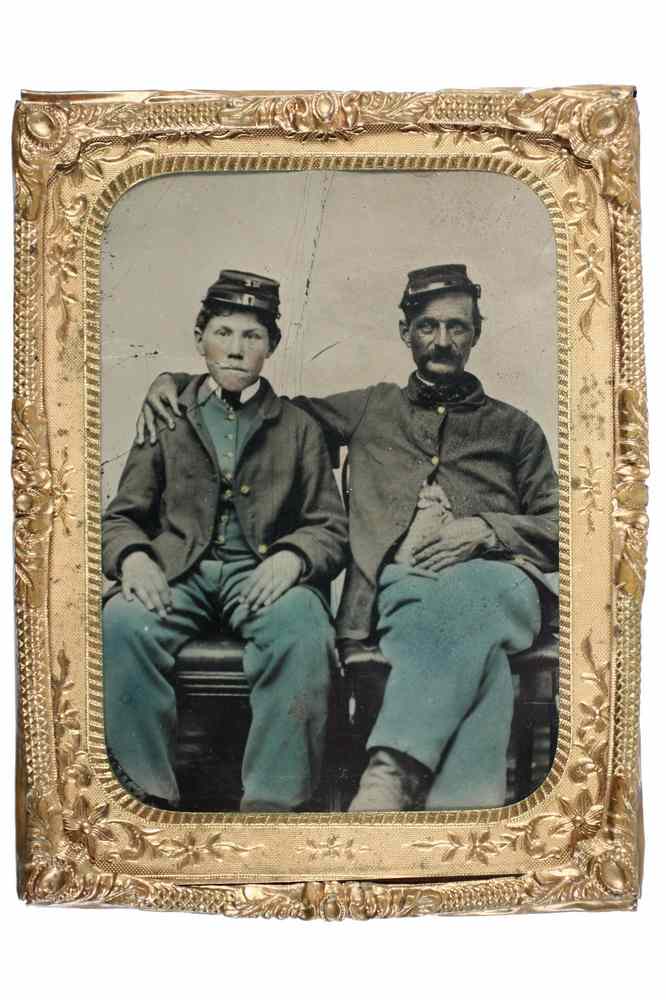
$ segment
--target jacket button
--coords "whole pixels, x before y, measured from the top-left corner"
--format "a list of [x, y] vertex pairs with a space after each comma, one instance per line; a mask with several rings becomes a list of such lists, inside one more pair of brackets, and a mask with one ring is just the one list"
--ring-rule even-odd
[[244, 495], [248, 495], [251, 491], [251, 490], [250, 486], [243, 484], [240, 488], [240, 492]]
[[434, 454], [431, 458], [431, 464], [436, 467], [439, 463], [439, 457], [435, 455]]
[[267, 545], [262, 543], [258, 547], [258, 552], [263, 555], [264, 554], [268, 551], [268, 547]]
[[230, 489], [226, 489], [224, 492], [224, 498], [228, 499], [232, 497], [234, 492]]
[[437, 407], [437, 413], [440, 415], [444, 415], [446, 412], [446, 408], [441, 405]]

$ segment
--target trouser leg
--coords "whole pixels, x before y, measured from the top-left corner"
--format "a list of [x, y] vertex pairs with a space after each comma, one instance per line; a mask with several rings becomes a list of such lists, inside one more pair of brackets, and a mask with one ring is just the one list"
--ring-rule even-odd
[[461, 723], [443, 756], [441, 766], [435, 775], [425, 802], [426, 809], [486, 808], [503, 805], [506, 797], [507, 754], [514, 701], [513, 685], [508, 657], [503, 648], [497, 647], [490, 652], [475, 704]]
[[103, 613], [103, 667], [106, 740], [111, 754], [132, 783], [144, 792], [172, 803], [178, 801], [178, 790], [173, 765], [176, 731], [176, 702], [172, 679], [176, 654], [185, 642], [208, 625], [214, 612], [211, 595], [216, 593], [216, 581], [198, 570], [184, 582], [172, 587], [173, 608], [165, 619], [146, 609], [137, 598], [129, 603], [121, 593], [108, 600]]
[[[506, 753], [513, 708], [508, 655], [529, 648], [540, 629], [540, 608], [536, 587], [523, 571], [507, 563], [473, 559], [437, 574], [418, 574], [402, 566], [388, 566], [381, 576], [378, 602], [380, 646], [391, 666], [382, 708], [368, 742], [368, 748], [385, 747], [406, 753], [436, 774], [455, 746], [454, 737], [461, 735], [461, 742], [451, 761], [456, 788], [468, 788], [468, 796], [488, 795], [487, 785], [495, 788], [496, 776], [506, 765]], [[447, 779], [446, 769], [433, 790], [433, 796], [444, 796], [441, 786]]]
[[247, 643], [244, 658], [244, 668], [251, 690], [252, 721], [244, 755], [242, 772], [244, 792], [241, 811], [289, 811], [300, 807], [312, 798], [320, 779], [326, 729], [331, 673], [335, 665], [334, 633], [328, 613], [319, 597], [307, 588], [294, 587], [272, 605], [237, 626]]

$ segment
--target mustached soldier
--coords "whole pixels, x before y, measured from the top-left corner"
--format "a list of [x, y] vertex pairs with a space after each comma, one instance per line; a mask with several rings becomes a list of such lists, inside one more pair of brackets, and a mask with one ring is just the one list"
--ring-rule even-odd
[[[549, 575], [558, 568], [558, 487], [545, 437], [537, 423], [522, 411], [486, 395], [478, 378], [465, 370], [470, 354], [481, 336], [480, 287], [469, 279], [465, 265], [439, 265], [411, 272], [401, 302], [400, 335], [416, 366], [405, 387], [384, 383], [319, 399], [298, 397], [294, 402], [315, 417], [332, 443], [349, 447], [351, 493], [350, 534], [352, 556], [337, 622], [340, 638], [362, 640], [375, 633], [391, 668], [383, 703], [368, 742], [369, 761], [350, 809], [354, 811], [488, 807], [505, 803], [506, 756], [513, 710], [513, 693], [508, 656], [530, 648], [540, 631], [542, 615], [555, 590]], [[145, 419], [154, 441], [156, 413], [175, 427], [176, 393], [172, 376], [160, 376], [152, 385], [137, 429], [142, 439]]]
[[246, 640], [243, 668], [251, 688], [252, 721], [243, 761], [243, 811], [286, 811], [301, 808], [313, 795], [319, 781], [328, 704], [330, 670], [335, 661], [334, 633], [323, 593], [344, 564], [347, 551], [346, 522], [322, 432], [313, 418], [277, 395], [259, 372], [279, 343], [279, 284], [266, 277], [224, 270], [206, 295], [195, 326], [195, 347], [206, 363], [208, 374], [186, 377], [176, 403], [184, 418], [152, 448], [132, 447], [115, 497], [103, 517], [103, 570], [116, 584], [106, 602], [103, 617], [106, 736], [111, 755], [126, 786], [142, 799], [163, 806], [179, 802], [173, 766], [177, 708], [172, 680], [176, 653], [185, 642], [221, 620]]

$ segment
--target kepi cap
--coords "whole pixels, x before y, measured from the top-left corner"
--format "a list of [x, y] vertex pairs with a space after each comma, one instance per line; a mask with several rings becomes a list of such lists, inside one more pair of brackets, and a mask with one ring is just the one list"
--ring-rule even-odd
[[481, 287], [470, 280], [467, 274], [466, 264], [441, 264], [408, 272], [408, 281], [400, 303], [401, 309], [417, 303], [421, 298], [441, 292], [448, 292], [461, 291], [469, 294], [477, 301], [481, 296]]
[[209, 288], [203, 301], [204, 306], [211, 306], [217, 303], [259, 310], [268, 314], [275, 320], [280, 317], [279, 304], [279, 283], [273, 279], [252, 273], [233, 270], [222, 270], [216, 282]]

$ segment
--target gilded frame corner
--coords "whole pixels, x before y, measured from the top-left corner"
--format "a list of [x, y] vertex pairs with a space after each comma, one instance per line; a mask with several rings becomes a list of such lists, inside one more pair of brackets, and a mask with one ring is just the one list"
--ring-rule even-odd
[[[13, 419], [19, 703], [18, 813], [20, 893], [32, 903], [131, 905], [146, 909], [186, 909], [235, 915], [338, 919], [401, 915], [634, 908], [640, 890], [641, 838], [638, 743], [641, 605], [646, 559], [648, 454], [641, 280], [637, 110], [632, 87], [592, 87], [530, 92], [512, 90], [392, 94], [369, 92], [273, 94], [209, 93], [24, 94], [16, 109], [13, 140], [16, 187], [14, 408]], [[100, 246], [106, 217], [121, 194], [144, 179], [173, 172], [306, 169], [483, 170], [505, 173], [530, 186], [551, 214], [557, 252], [559, 348], [558, 374], [562, 553], [560, 732], [555, 763], [545, 783], [525, 801], [496, 810], [366, 817], [307, 815], [276, 820], [161, 813], [132, 800], [113, 777], [104, 749], [100, 674], [99, 461]], [[581, 577], [591, 560], [609, 570], [583, 589]], [[298, 862], [277, 871], [270, 859], [283, 850]]]

